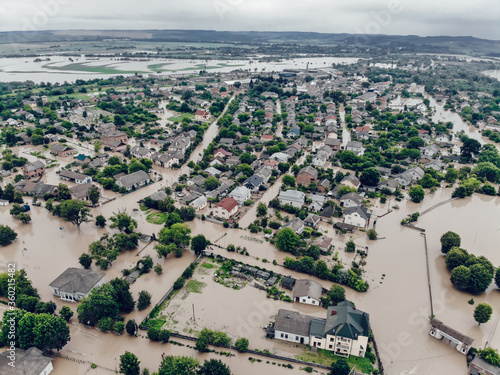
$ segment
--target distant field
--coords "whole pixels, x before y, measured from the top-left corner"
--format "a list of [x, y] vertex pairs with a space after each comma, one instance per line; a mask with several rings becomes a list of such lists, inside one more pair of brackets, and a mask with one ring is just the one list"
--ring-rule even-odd
[[67, 65], [54, 67], [50, 64], [47, 64], [42, 67], [53, 70], [70, 71], [76, 71], [93, 73], [104, 74], [124, 74], [145, 73], [149, 72], [135, 71], [127, 71], [119, 70], [115, 68], [110, 66], [110, 64], [101, 65], [97, 66], [91, 66], [86, 63], [72, 63]]

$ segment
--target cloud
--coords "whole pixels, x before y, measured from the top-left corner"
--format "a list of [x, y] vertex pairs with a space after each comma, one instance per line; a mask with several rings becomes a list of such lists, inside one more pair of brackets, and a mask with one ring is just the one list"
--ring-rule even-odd
[[263, 31], [312, 31], [330, 33], [366, 33], [432, 35], [469, 35], [491, 39], [500, 39], [500, 2], [496, 0], [477, 0], [473, 2], [458, 2], [454, 0], [421, 0], [414, 2], [399, 0], [313, 0], [298, 2], [279, 0], [188, 0], [181, 1], [137, 0], [87, 0], [83, 2], [75, 0], [2, 0], [0, 7], [0, 31], [23, 30], [29, 25], [39, 30], [84, 29], [204, 29], [238, 31], [246, 30]]

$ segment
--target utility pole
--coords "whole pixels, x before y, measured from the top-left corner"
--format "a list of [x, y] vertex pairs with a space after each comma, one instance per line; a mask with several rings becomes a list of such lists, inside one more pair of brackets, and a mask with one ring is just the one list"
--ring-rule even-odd
[[195, 324], [196, 322], [195, 313], [194, 304], [192, 304], [193, 312], [193, 320]]

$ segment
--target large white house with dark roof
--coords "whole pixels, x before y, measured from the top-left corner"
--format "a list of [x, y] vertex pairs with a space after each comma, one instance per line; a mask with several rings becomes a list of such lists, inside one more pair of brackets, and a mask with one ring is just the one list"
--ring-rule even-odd
[[10, 351], [8, 350], [0, 353], [0, 369], [2, 375], [48, 375], [53, 371], [52, 358], [43, 355], [42, 351], [35, 347], [31, 347], [25, 350], [16, 347], [15, 354], [15, 367], [8, 364], [13, 362], [9, 357]]
[[334, 352], [334, 354], [343, 357], [355, 356], [364, 357], [368, 346], [370, 328], [369, 319], [369, 314], [355, 308], [351, 302], [347, 301], [343, 301], [334, 306], [330, 306], [327, 311], [326, 319], [313, 317], [301, 314], [297, 312], [281, 309], [278, 312], [274, 326], [274, 338], [295, 343], [298, 343]]

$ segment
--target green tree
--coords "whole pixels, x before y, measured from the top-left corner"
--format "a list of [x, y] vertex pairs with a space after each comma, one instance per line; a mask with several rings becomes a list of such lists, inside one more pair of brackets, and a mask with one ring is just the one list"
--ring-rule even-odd
[[346, 243], [346, 247], [345, 251], [348, 252], [355, 252], [356, 248], [356, 246], [354, 242], [355, 241], [350, 240]]
[[61, 350], [70, 339], [70, 335], [69, 328], [65, 321], [62, 317], [49, 314], [40, 314], [26, 313], [19, 321], [20, 348], [26, 349], [32, 346], [35, 346], [43, 351], [52, 349]]
[[290, 252], [294, 254], [297, 253], [298, 248], [300, 243], [300, 238], [291, 228], [285, 227], [278, 232], [275, 239], [275, 246], [279, 249], [283, 251]]
[[292, 176], [288, 175], [284, 175], [282, 179], [283, 185], [286, 186], [295, 187], [295, 178]]
[[378, 170], [373, 167], [369, 167], [371, 168], [366, 168], [362, 173], [360, 177], [360, 181], [363, 185], [372, 186], [377, 186], [380, 180], [380, 174]]
[[16, 216], [23, 224], [27, 224], [27, 223], [31, 222], [31, 216], [29, 214], [25, 213], [21, 213]]
[[370, 229], [367, 233], [367, 235], [370, 241], [371, 240], [376, 240], [378, 238], [378, 234], [377, 233], [374, 229]]
[[421, 185], [416, 185], [409, 190], [409, 195], [413, 202], [418, 203], [419, 203], [424, 199], [425, 193]]
[[159, 341], [160, 328], [156, 326], [153, 326], [149, 328], [147, 333], [148, 337], [151, 341]]
[[158, 375], [196, 375], [196, 372], [199, 366], [199, 361], [193, 357], [183, 356], [166, 356], [161, 363], [159, 368]]
[[481, 145], [479, 141], [467, 137], [463, 140], [463, 144], [461, 148], [461, 157], [465, 158], [467, 162], [472, 159], [473, 155], [478, 155], [481, 148]]
[[265, 216], [267, 213], [267, 206], [262, 202], [260, 202], [257, 207], [257, 216]]
[[69, 188], [66, 184], [60, 183], [59, 182], [57, 189], [57, 200], [59, 201], [63, 201], [71, 199], [71, 194]]
[[0, 225], [0, 245], [2, 246], [6, 246], [13, 242], [17, 237], [17, 233], [7, 225]]
[[139, 294], [137, 306], [139, 310], [143, 310], [148, 307], [151, 303], [151, 294], [144, 290], [142, 290]]
[[458, 266], [452, 270], [450, 275], [450, 279], [452, 283], [456, 288], [463, 289], [467, 289], [469, 286], [471, 276], [471, 272], [469, 268], [465, 266]]
[[446, 265], [449, 271], [451, 271], [455, 268], [462, 265], [466, 265], [468, 258], [469, 260], [469, 255], [467, 251], [463, 249], [456, 247], [452, 247], [449, 251], [446, 256]]
[[95, 206], [99, 202], [100, 196], [100, 192], [98, 188], [94, 185], [92, 185], [88, 190], [88, 196], [91, 203]]
[[89, 269], [91, 267], [93, 259], [92, 258], [89, 254], [84, 253], [78, 258], [79, 262], [85, 269]]
[[79, 227], [81, 223], [90, 221], [91, 216], [92, 217], [90, 209], [86, 207], [84, 202], [80, 200], [65, 200], [58, 205], [54, 207], [53, 214], [60, 217], [69, 222], [76, 225]]
[[208, 242], [205, 236], [201, 234], [192, 238], [191, 243], [191, 248], [195, 253], [197, 255], [201, 254], [202, 251], [206, 249]]
[[248, 350], [249, 344], [249, 340], [246, 338], [240, 338], [236, 340], [235, 345], [236, 349], [241, 353], [245, 352]]
[[123, 333], [124, 329], [125, 329], [125, 325], [123, 321], [116, 321], [114, 325], [113, 329], [116, 334], [120, 334]]
[[334, 284], [330, 289], [327, 294], [327, 298], [331, 305], [335, 305], [345, 300], [345, 289], [339, 285]]
[[135, 304], [132, 294], [130, 290], [130, 284], [124, 279], [119, 278], [115, 278], [109, 282], [113, 289], [112, 294], [113, 292], [114, 299], [118, 304], [120, 311], [124, 313], [129, 313], [133, 311]]
[[65, 305], [59, 310], [59, 315], [65, 319], [65, 321], [69, 322], [69, 321], [74, 314], [70, 307]]
[[135, 335], [138, 329], [137, 323], [136, 323], [134, 319], [131, 319], [127, 321], [126, 326], [125, 328], [128, 334], [132, 336], [133, 335]]
[[476, 307], [474, 311], [474, 318], [478, 324], [479, 325], [488, 322], [492, 316], [493, 310], [491, 306], [485, 303], [481, 303], [476, 306]]
[[496, 272], [495, 273], [495, 283], [499, 289], [500, 287], [500, 268], [497, 268]]
[[132, 233], [137, 226], [137, 221], [133, 219], [124, 211], [119, 211], [109, 218], [112, 223], [109, 228], [116, 228], [120, 231], [128, 234]]
[[203, 183], [203, 187], [207, 190], [211, 191], [219, 187], [220, 186], [220, 182], [219, 181], [216, 177], [212, 176], [208, 176]]
[[432, 177], [433, 176], [426, 172], [420, 182], [420, 185], [424, 188], [429, 188], [429, 189], [439, 185], [439, 184], [438, 180]]
[[209, 360], [205, 360], [203, 364], [199, 369], [197, 373], [199, 375], [231, 375], [231, 373], [230, 368], [226, 365], [220, 360], [215, 359], [211, 359]]
[[485, 361], [494, 366], [500, 367], [500, 356], [497, 350], [490, 347], [487, 348], [483, 350], [479, 349], [478, 353], [479, 353], [480, 358], [484, 359]]
[[452, 167], [450, 168], [448, 168], [446, 173], [444, 177], [445, 181], [449, 183], [454, 183], [457, 179], [459, 175], [459, 171]]
[[347, 375], [351, 372], [349, 365], [346, 360], [342, 359], [338, 359], [337, 361], [332, 363], [332, 368], [331, 375]]
[[130, 375], [140, 375], [140, 361], [139, 361], [137, 356], [127, 351], [122, 355], [120, 357], [120, 372], [121, 374]]
[[159, 332], [158, 339], [158, 340], [164, 343], [168, 343], [171, 335], [169, 330], [163, 329]]
[[105, 317], [115, 317], [119, 311], [119, 303], [115, 301], [115, 297], [113, 287], [107, 283], [99, 287], [91, 290], [88, 297], [84, 298], [77, 309], [79, 323], [85, 324], [93, 326], [101, 319]]
[[469, 267], [470, 273], [470, 280], [468, 289], [470, 293], [476, 294], [480, 294], [487, 290], [493, 279], [493, 272], [483, 265], [478, 263], [479, 264], [474, 264]]
[[97, 139], [94, 143], [94, 150], [95, 154], [99, 154], [99, 152], [102, 147], [102, 143], [98, 140]]
[[456, 247], [460, 247], [461, 243], [461, 239], [460, 237], [457, 233], [450, 231], [448, 231], [442, 235], [440, 239], [441, 245], [441, 252], [445, 254], [449, 252], [451, 248]]
[[185, 224], [181, 223], [177, 223], [168, 228], [163, 228], [159, 233], [159, 242], [164, 245], [174, 244], [178, 247], [182, 247], [183, 248], [189, 246], [191, 238], [190, 234], [192, 230]]
[[104, 216], [102, 215], [98, 215], [96, 218], [96, 226], [103, 228], [106, 224], [106, 220]]

